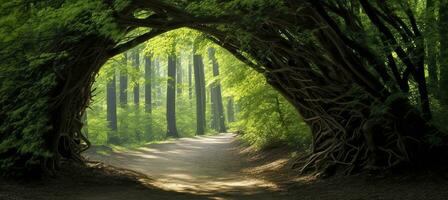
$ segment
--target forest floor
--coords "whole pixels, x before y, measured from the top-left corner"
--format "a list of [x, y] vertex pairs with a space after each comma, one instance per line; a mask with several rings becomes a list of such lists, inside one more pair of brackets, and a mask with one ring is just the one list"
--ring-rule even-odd
[[263, 151], [256, 151], [242, 144], [236, 138], [234, 134], [221, 134], [216, 136], [206, 136], [173, 140], [157, 144], [152, 144], [139, 148], [118, 151], [105, 147], [95, 147], [88, 151], [85, 156], [92, 161], [87, 168], [78, 165], [66, 164], [56, 178], [45, 178], [39, 181], [12, 181], [0, 180], [0, 200], [128, 200], [165, 199], [169, 200], [234, 199], [259, 199], [342, 200], [357, 200], [432, 199], [437, 200], [448, 199], [448, 179], [441, 171], [427, 170], [421, 170], [410, 172], [376, 175], [337, 176], [320, 180], [311, 175], [299, 175], [291, 168], [294, 158], [301, 155], [286, 147], [282, 147]]

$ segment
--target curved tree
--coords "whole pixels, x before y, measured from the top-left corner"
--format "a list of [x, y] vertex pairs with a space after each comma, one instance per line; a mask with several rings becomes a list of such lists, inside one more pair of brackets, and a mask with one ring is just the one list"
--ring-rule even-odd
[[404, 1], [358, 0], [339, 1], [335, 0], [312, 0], [298, 1], [276, 0], [248, 1], [238, 0], [229, 1], [131, 0], [127, 1], [77, 0], [68, 2], [46, 0], [37, 2], [21, 0], [3, 4], [0, 13], [6, 20], [0, 22], [2, 35], [13, 26], [13, 34], [1, 38], [2, 73], [0, 97], [0, 165], [2, 169], [17, 171], [40, 169], [51, 171], [57, 167], [61, 159], [83, 160], [80, 154], [90, 144], [82, 134], [81, 118], [89, 102], [92, 83], [100, 67], [110, 58], [162, 33], [181, 27], [187, 27], [201, 31], [209, 38], [264, 75], [270, 84], [289, 100], [311, 128], [313, 136], [312, 154], [303, 162], [302, 171], [311, 168], [329, 172], [341, 165], [347, 173], [367, 168], [382, 169], [421, 159], [427, 152], [429, 145], [424, 139], [430, 135], [437, 135], [438, 131], [429, 125], [431, 115], [424, 71], [424, 39], [411, 9]]

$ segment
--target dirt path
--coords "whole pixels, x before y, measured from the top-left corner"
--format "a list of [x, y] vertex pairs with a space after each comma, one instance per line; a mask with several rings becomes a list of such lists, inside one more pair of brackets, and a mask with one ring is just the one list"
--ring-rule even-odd
[[317, 179], [311, 175], [299, 175], [289, 167], [292, 163], [291, 156], [293, 151], [283, 147], [259, 152], [251, 151], [242, 147], [232, 134], [223, 134], [216, 136], [207, 136], [174, 140], [159, 144], [151, 144], [141, 148], [120, 152], [116, 152], [105, 149], [93, 149], [86, 153], [86, 157], [106, 163], [106, 165], [97, 162], [91, 163], [87, 166], [68, 163], [58, 172], [58, 176], [37, 181], [28, 181], [0, 180], [0, 200], [146, 200], [150, 199], [161, 200], [265, 200], [271, 199], [286, 200], [294, 199], [307, 200], [439, 200], [448, 199], [448, 168], [424, 169], [418, 169], [400, 173], [396, 171], [392, 172], [385, 172], [376, 176], [361, 174], [350, 176], [336, 176], [325, 179]]
[[91, 153], [87, 153], [87, 157], [92, 160], [97, 160], [107, 164], [137, 171], [146, 174], [154, 180], [151, 184], [159, 188], [170, 191], [182, 192], [203, 195], [216, 199], [228, 198], [235, 199], [246, 199], [250, 198], [259, 199], [273, 199], [282, 196], [282, 192], [277, 189], [274, 184], [266, 180], [253, 177], [242, 171], [250, 165], [244, 156], [238, 151], [238, 142], [235, 142], [235, 135], [228, 133], [215, 136], [204, 136], [192, 138], [184, 138], [159, 144], [152, 144], [134, 150], [122, 152], [113, 152], [108, 155]]

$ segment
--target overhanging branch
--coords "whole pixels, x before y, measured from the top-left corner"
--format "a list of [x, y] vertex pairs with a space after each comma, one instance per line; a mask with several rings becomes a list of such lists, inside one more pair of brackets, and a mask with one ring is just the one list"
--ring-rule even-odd
[[112, 49], [108, 51], [107, 56], [108, 54], [111, 58], [112, 57], [119, 54], [124, 52], [148, 40], [154, 37], [171, 30], [174, 29], [174, 28], [170, 29], [154, 29], [135, 38], [125, 43], [118, 45]]

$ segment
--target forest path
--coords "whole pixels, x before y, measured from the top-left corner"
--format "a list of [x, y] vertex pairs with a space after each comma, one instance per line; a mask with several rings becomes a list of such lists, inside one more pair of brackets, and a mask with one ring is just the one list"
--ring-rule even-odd
[[109, 165], [96, 162], [89, 162], [88, 166], [66, 163], [56, 177], [48, 177], [41, 180], [31, 181], [13, 181], [0, 179], [0, 200], [146, 200], [150, 199], [159, 200], [259, 200], [270, 199], [287, 200], [291, 199], [310, 200], [397, 200], [405, 199], [414, 200], [435, 200], [448, 199], [448, 175], [444, 166], [442, 171], [424, 170], [412, 171], [394, 175], [390, 173], [376, 176], [368, 175], [340, 176], [323, 179], [317, 179], [311, 175], [299, 175], [289, 168], [293, 162], [290, 152], [286, 146], [259, 152], [254, 152], [249, 148], [244, 148], [236, 139], [234, 134], [221, 134], [216, 136], [204, 136], [192, 138], [184, 138], [157, 144], [151, 144], [136, 149], [117, 152], [96, 147], [85, 154], [89, 159], [101, 161]]
[[250, 165], [244, 155], [239, 152], [239, 144], [236, 140], [236, 135], [231, 133], [226, 133], [213, 136], [200, 136], [192, 138], [183, 138], [157, 144], [150, 144], [136, 149], [119, 152], [111, 152], [107, 154], [89, 153], [87, 155], [88, 159], [101, 161], [109, 165], [115, 166], [136, 171], [147, 175], [155, 180], [150, 184], [163, 190], [195, 194], [213, 199], [278, 199], [283, 196], [273, 183], [251, 176], [243, 171]]

